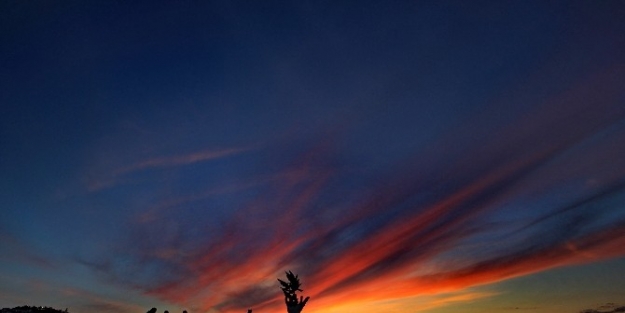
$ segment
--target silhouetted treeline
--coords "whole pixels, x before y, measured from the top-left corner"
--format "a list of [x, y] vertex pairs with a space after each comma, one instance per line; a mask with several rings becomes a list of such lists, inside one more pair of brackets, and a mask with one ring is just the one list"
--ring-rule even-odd
[[62, 310], [55, 309], [50, 307], [32, 306], [18, 306], [20, 307], [10, 308], [6, 308], [0, 309], [0, 313], [54, 313], [68, 313], [68, 309]]

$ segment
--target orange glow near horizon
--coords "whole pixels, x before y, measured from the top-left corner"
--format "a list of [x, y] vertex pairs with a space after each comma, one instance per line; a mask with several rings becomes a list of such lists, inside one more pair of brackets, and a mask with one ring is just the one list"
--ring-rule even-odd
[[[506, 167], [423, 209], [416, 210], [412, 216], [395, 221], [335, 255], [326, 256], [316, 271], [302, 274], [304, 296], [312, 297], [305, 312], [333, 312], [347, 309], [368, 312], [384, 307], [386, 312], [394, 312], [411, 302], [418, 301], [420, 311], [448, 304], [485, 298], [497, 294], [490, 292], [472, 292], [470, 288], [496, 283], [500, 281], [557, 267], [581, 264], [621, 256], [625, 250], [625, 226], [621, 225], [532, 251], [491, 258], [487, 260], [445, 268], [445, 263], [437, 264], [437, 256], [458, 244], [472, 233], [464, 231], [450, 232], [455, 229], [461, 230], [463, 223], [483, 213], [496, 201], [487, 197], [481, 201], [483, 195], [505, 189], [517, 177], [549, 159], [551, 153], [546, 153]], [[334, 229], [354, 222], [353, 217], [348, 216], [330, 227], [321, 226], [303, 233], [294, 238], [290, 236], [304, 209], [320, 191], [328, 177], [324, 174], [306, 183], [303, 177], [291, 182], [299, 186], [302, 194], [287, 201], [292, 210], [277, 215], [273, 221], [271, 240], [259, 246], [253, 246], [241, 260], [232, 263], [232, 249], [255, 240], [253, 232], [245, 232], [245, 224], [232, 223], [220, 237], [189, 265], [188, 269], [196, 274], [185, 280], [153, 289], [148, 293], [167, 301], [205, 311], [216, 308], [223, 313], [237, 313], [251, 306], [257, 313], [283, 312], [284, 306], [275, 278], [282, 276], [282, 269], [305, 268], [306, 258], [299, 260], [300, 265], [284, 262], [297, 255], [302, 245], [322, 238]], [[243, 215], [266, 208], [261, 201], [248, 206]], [[456, 214], [440, 228], [430, 227], [451, 215]], [[436, 268], [431, 272], [418, 272], [425, 268]], [[422, 252], [410, 254], [421, 247], [426, 247]], [[385, 262], [393, 265], [378, 269]], [[470, 210], [461, 209], [471, 202]]]
[[[260, 313], [282, 312], [285, 306], [275, 280], [287, 269], [299, 274], [303, 282], [303, 295], [312, 297], [305, 310], [310, 313], [339, 311], [347, 308], [365, 311], [383, 308], [386, 312], [418, 302], [420, 310], [494, 296], [496, 292], [475, 291], [474, 288], [555, 268], [595, 262], [625, 255], [625, 219], [609, 211], [619, 205], [625, 185], [625, 164], [610, 164], [604, 161], [608, 152], [622, 149], [623, 128], [614, 127], [615, 117], [588, 105], [596, 100], [612, 103], [617, 92], [600, 93], [597, 100], [589, 89], [619, 89], [615, 87], [586, 83], [614, 75], [609, 70], [589, 77], [576, 87], [545, 100], [540, 109], [529, 112], [499, 127], [495, 133], [479, 126], [479, 118], [454, 126], [420, 154], [368, 181], [343, 164], [337, 165], [333, 138], [326, 138], [315, 145], [307, 142], [283, 159], [267, 161], [267, 171], [240, 181], [197, 190], [179, 197], [163, 197], [133, 219], [148, 243], [144, 246], [132, 242], [129, 255], [139, 269], [149, 264], [170, 276], [132, 285], [149, 296], [196, 311], [239, 313], [251, 308]], [[232, 148], [170, 157], [151, 158], [119, 172], [120, 176], [153, 168], [165, 168], [256, 153], [263, 149]], [[168, 219], [178, 209], [200, 210], [205, 210], [191, 217], [207, 218], [209, 231], [179, 232], [182, 236], [168, 242], [159, 241], [160, 234], [152, 229], [169, 226]], [[570, 111], [589, 113], [582, 118], [566, 112], [556, 124], [551, 121], [561, 110], [563, 102]], [[596, 213], [595, 204], [612, 220], [588, 217]], [[290, 142], [279, 142], [272, 149], [290, 151]], [[120, 273], [104, 266], [106, 274], [116, 278]], [[466, 129], [481, 129], [472, 137], [465, 137]], [[223, 216], [212, 219], [212, 203]], [[206, 200], [227, 198], [228, 206]], [[463, 144], [449, 146], [450, 141]], [[607, 106], [605, 112], [617, 109]], [[197, 225], [194, 219], [186, 225]], [[453, 156], [441, 160], [440, 155]]]

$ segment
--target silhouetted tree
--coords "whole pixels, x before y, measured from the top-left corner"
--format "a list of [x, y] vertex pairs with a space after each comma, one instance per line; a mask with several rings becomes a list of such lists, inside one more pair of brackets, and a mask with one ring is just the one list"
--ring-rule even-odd
[[298, 291], [304, 291], [300, 288], [301, 284], [297, 275], [293, 274], [290, 270], [286, 274], [288, 282], [283, 281], [278, 279], [285, 297], [285, 302], [287, 309], [287, 313], [301, 313], [301, 312], [308, 301], [310, 297], [303, 298], [302, 296], [298, 297], [296, 293]]
[[[303, 297], [298, 298], [296, 291], [304, 291], [300, 288], [301, 284], [297, 275], [294, 274], [290, 271], [286, 272], [285, 271], [288, 282], [278, 279], [285, 297], [285, 302], [287, 309], [287, 313], [301, 313], [304, 307], [310, 298], [310, 297], [303, 298]], [[252, 313], [252, 309], [248, 309], [247, 313]]]

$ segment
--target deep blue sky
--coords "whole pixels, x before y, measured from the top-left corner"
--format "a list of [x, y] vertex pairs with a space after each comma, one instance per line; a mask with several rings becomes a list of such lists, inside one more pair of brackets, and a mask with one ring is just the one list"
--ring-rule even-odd
[[153, 307], [218, 312], [243, 312], [248, 306], [265, 313], [283, 310], [275, 278], [288, 268], [300, 273], [311, 299], [309, 313], [346, 309], [396, 311], [504, 311], [516, 307], [539, 312], [572, 312], [623, 299], [625, 287], [611, 273], [625, 271], [625, 5], [621, 1], [541, 1], [477, 2], [197, 1], [128, 3], [119, 1], [2, 1], [0, 11], [0, 306], [50, 305], [76, 312], [136, 312]]

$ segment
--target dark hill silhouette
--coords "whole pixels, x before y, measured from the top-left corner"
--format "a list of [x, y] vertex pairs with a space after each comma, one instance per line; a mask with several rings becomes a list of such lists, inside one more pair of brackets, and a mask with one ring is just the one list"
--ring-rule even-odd
[[49, 307], [26, 306], [18, 306], [20, 307], [10, 308], [6, 308], [0, 309], [0, 313], [68, 313], [68, 309], [62, 310], [60, 310]]

